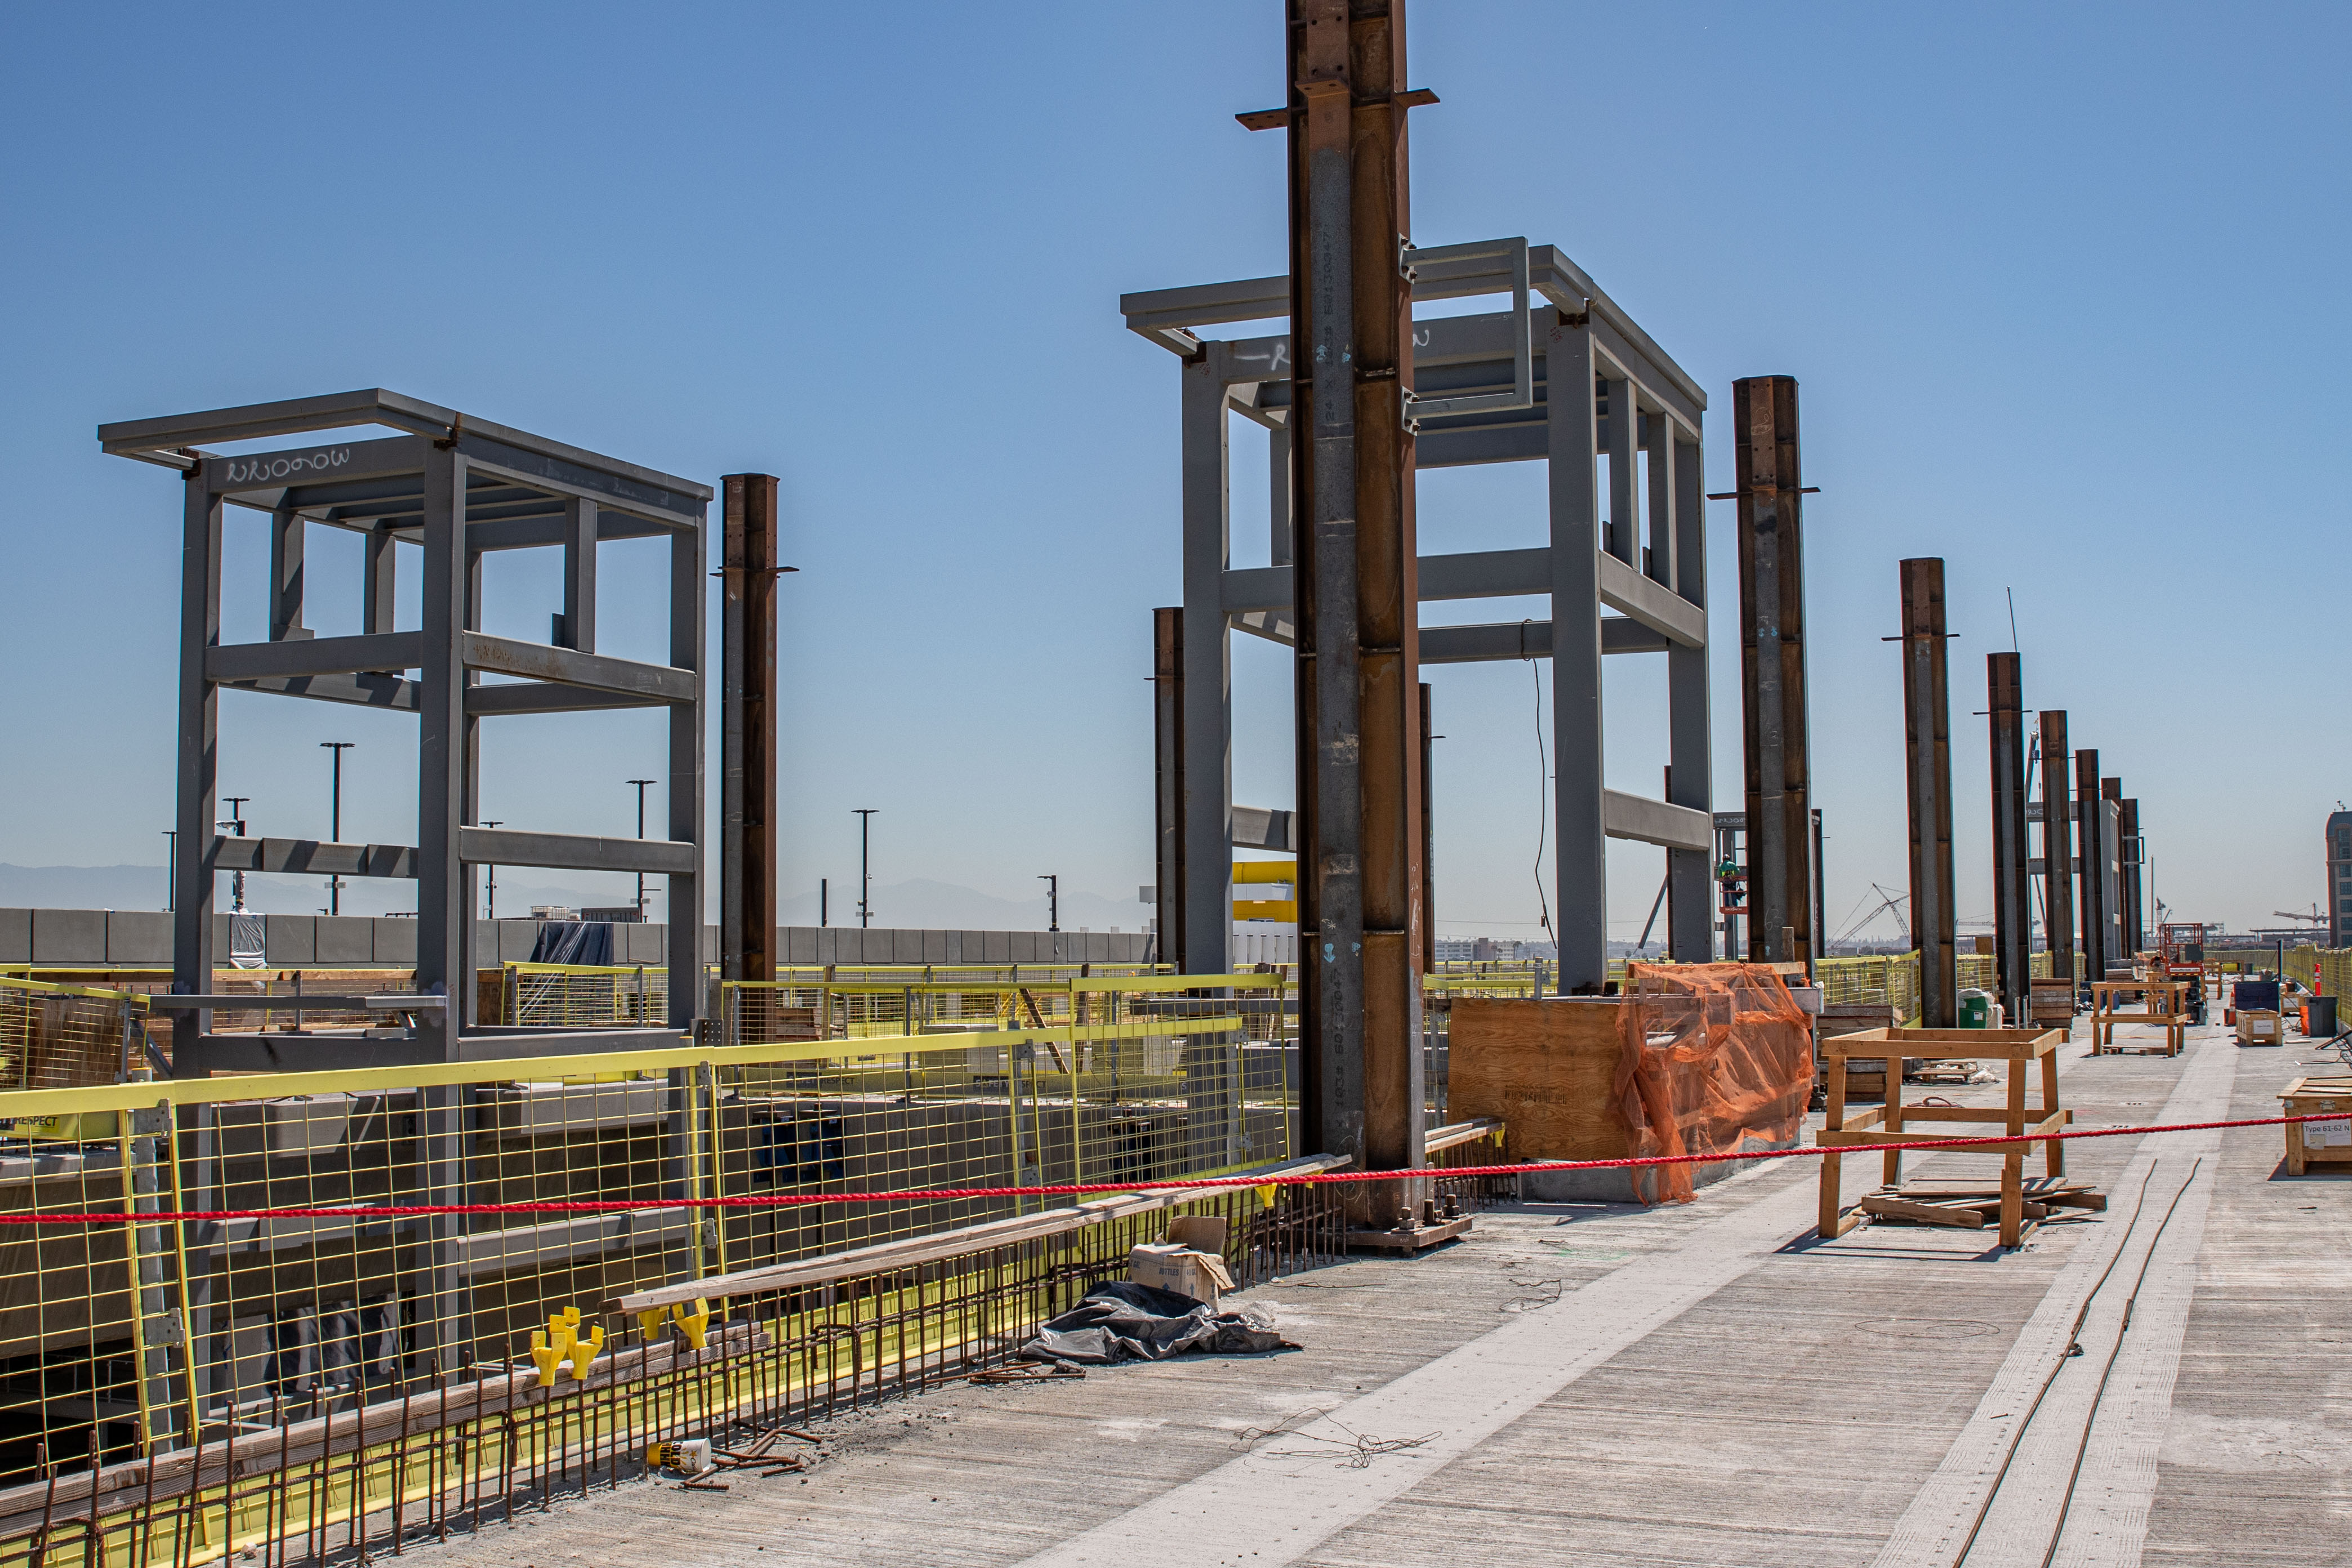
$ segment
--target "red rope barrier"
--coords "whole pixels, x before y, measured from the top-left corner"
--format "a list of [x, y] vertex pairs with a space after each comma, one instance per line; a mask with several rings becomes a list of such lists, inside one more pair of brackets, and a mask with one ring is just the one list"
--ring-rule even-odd
[[1536, 1172], [1638, 1168], [1747, 1160], [1782, 1159], [1914, 1150], [1979, 1149], [2095, 1138], [2284, 1125], [2345, 1119], [2340, 1112], [2095, 1129], [2014, 1136], [2000, 1135], [1591, 1161], [1548, 1161], [1491, 1165], [1183, 1179], [1118, 1183], [915, 1189], [879, 1192], [478, 1204], [385, 1205], [142, 1212], [0, 1213], [0, 1225], [142, 1225], [248, 1219], [360, 1219], [511, 1214], [596, 1214], [666, 1208], [763, 1208], [835, 1203], [912, 1202], [952, 1198], [1087, 1195], [1174, 1190], [1234, 1191], [1255, 1187], [1528, 1173]]

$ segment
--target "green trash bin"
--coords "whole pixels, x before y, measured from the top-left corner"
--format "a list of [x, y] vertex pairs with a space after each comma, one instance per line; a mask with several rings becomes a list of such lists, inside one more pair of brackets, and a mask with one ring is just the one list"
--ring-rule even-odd
[[1958, 1021], [1959, 1028], [1982, 1029], [1990, 1026], [1991, 1000], [1990, 994], [1972, 988], [1961, 991], [1958, 997]]

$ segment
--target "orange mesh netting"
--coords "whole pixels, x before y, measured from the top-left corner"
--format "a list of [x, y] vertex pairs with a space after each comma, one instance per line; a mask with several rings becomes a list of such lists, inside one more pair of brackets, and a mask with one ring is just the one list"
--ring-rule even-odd
[[[1766, 966], [1735, 963], [1661, 965], [1629, 964], [1621, 1018], [1622, 1052], [1614, 1083], [1634, 1156], [1727, 1153], [1748, 1146], [1785, 1148], [1799, 1138], [1814, 1079], [1811, 1024], [1776, 972]], [[1655, 1167], [1635, 1176], [1635, 1192], [1645, 1202], [1691, 1200], [1693, 1166]]]

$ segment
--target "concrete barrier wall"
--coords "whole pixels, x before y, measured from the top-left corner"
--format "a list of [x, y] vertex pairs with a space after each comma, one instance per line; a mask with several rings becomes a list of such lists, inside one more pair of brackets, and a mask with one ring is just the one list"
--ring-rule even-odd
[[[780, 929], [779, 954], [785, 963], [922, 964], [1139, 963], [1149, 957], [1150, 938], [1144, 932], [1063, 931], [1059, 932], [788, 927]], [[0, 908], [0, 963], [62, 967], [168, 968], [171, 963], [173, 918], [168, 912]], [[266, 968], [411, 967], [415, 960], [415, 922], [411, 919], [263, 915]], [[528, 919], [478, 921], [478, 952], [484, 965], [529, 960], [541, 923]], [[667, 963], [667, 925], [615, 924], [614, 963], [652, 966]], [[220, 964], [229, 963], [229, 916], [215, 912], [214, 937]], [[704, 954], [715, 962], [719, 931], [712, 925], [704, 930]]]

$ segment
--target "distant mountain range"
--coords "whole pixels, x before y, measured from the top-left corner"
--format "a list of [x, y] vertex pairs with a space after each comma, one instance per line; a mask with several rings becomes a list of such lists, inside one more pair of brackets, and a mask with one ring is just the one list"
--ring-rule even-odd
[[[167, 869], [164, 866], [28, 867], [0, 863], [0, 908], [161, 910], [167, 906]], [[917, 879], [876, 887], [871, 923], [875, 927], [960, 930], [1045, 930], [1049, 920], [1046, 899], [1000, 899], [964, 886]], [[534, 904], [603, 905], [627, 902], [629, 888], [511, 879], [499, 877], [497, 910], [509, 918], [526, 916]], [[1146, 927], [1150, 911], [1140, 903], [1074, 889], [1061, 897], [1061, 924], [1064, 930], [1138, 931]], [[322, 879], [255, 874], [247, 876], [247, 906], [255, 912], [295, 914], [319, 913], [327, 900]], [[345, 882], [341, 906], [345, 914], [364, 915], [413, 910], [413, 896], [407, 885], [353, 878]], [[785, 900], [779, 911], [782, 925], [819, 925], [819, 899], [814, 890]], [[857, 925], [856, 885], [849, 883], [832, 889], [827, 916], [834, 926]], [[652, 912], [660, 916], [659, 879], [655, 879]]]

